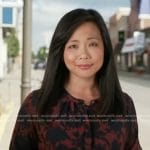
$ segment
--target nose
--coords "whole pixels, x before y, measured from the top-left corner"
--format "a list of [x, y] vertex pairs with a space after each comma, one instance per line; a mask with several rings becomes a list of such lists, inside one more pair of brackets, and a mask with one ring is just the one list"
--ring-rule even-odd
[[83, 55], [80, 55], [80, 59], [89, 59], [89, 56], [85, 54], [81, 54]]
[[84, 48], [83, 46], [79, 57], [81, 59], [89, 59], [90, 57], [89, 52], [88, 54], [88, 49], [86, 47], [85, 45]]

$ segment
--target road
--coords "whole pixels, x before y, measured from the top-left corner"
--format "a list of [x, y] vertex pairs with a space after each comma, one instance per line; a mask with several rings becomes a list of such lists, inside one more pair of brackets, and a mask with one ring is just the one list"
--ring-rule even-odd
[[[8, 150], [8, 147], [15, 122], [16, 117], [20, 106], [20, 87], [21, 83], [20, 81], [21, 77], [20, 73], [21, 75], [20, 67], [15, 67], [14, 71], [7, 75], [4, 81], [0, 82], [0, 115], [0, 125], [1, 123], [0, 130], [0, 148], [3, 150]], [[144, 150], [149, 150], [150, 146], [150, 142], [148, 141], [150, 133], [150, 129], [149, 131], [150, 125], [150, 80], [146, 79], [142, 79], [134, 78], [134, 76], [130, 77], [132, 76], [121, 75], [119, 77], [122, 87], [122, 89], [130, 95], [133, 99], [135, 106], [137, 114], [138, 119], [139, 131], [139, 135], [140, 143], [143, 149]], [[43, 75], [44, 72], [40, 70], [32, 70], [32, 81], [31, 86], [32, 84], [32, 90], [37, 89], [40, 85]]]

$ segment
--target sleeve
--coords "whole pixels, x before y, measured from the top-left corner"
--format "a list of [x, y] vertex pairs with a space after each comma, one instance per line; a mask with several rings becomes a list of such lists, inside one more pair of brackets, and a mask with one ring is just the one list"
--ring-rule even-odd
[[11, 140], [9, 147], [9, 150], [37, 150], [37, 138], [34, 125], [33, 126], [32, 115], [33, 110], [32, 101], [32, 93], [28, 95], [21, 107], [18, 114], [15, 126]]
[[132, 99], [129, 95], [125, 94], [124, 95], [124, 99], [126, 104], [127, 112], [127, 117], [129, 121], [127, 123], [128, 132], [127, 139], [125, 146], [125, 149], [134, 150], [142, 150], [142, 149], [139, 142], [138, 133], [138, 123], [136, 113], [135, 107]]

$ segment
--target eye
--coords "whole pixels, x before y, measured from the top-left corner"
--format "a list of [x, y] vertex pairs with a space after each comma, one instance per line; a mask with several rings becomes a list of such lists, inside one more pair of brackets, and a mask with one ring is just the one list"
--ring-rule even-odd
[[78, 45], [74, 44], [70, 45], [69, 44], [68, 49], [77, 49], [78, 47]]
[[88, 45], [92, 47], [97, 47], [98, 45], [98, 43], [97, 42], [93, 42]]

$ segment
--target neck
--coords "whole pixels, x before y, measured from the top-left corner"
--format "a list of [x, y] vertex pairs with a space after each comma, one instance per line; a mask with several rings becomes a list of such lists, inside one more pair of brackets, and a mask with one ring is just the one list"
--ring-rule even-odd
[[99, 97], [100, 96], [98, 86], [96, 84], [94, 79], [85, 78], [83, 79], [76, 77], [72, 78], [68, 78], [70, 79], [66, 82], [65, 87], [65, 89], [73, 96], [77, 98], [82, 99], [89, 101]]

